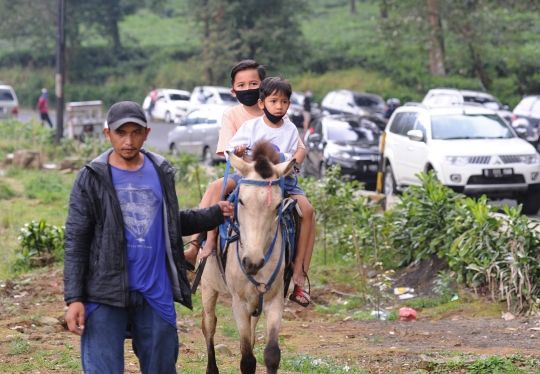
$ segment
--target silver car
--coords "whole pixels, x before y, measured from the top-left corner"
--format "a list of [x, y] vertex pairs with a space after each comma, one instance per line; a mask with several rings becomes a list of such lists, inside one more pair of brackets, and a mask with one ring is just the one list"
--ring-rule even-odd
[[198, 106], [189, 111], [187, 115], [176, 121], [177, 125], [168, 135], [168, 149], [174, 154], [184, 152], [199, 156], [200, 160], [206, 165], [210, 166], [221, 161], [225, 161], [223, 157], [217, 155], [216, 152], [223, 112], [232, 105], [207, 104]]
[[16, 118], [18, 114], [19, 108], [19, 104], [18, 99], [12, 87], [7, 85], [2, 85], [0, 82], [0, 119], [11, 118], [13, 117]]

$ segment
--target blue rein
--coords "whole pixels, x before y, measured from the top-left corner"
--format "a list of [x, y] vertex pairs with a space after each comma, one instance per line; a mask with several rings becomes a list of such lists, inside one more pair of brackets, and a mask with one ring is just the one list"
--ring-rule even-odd
[[[282, 239], [280, 257], [276, 268], [267, 283], [259, 282], [246, 272], [240, 258], [238, 241], [240, 233], [239, 228], [239, 224], [237, 218], [239, 188], [241, 184], [253, 185], [263, 187], [270, 187], [279, 183], [283, 198], [285, 191], [285, 187], [284, 176], [279, 179], [269, 181], [261, 180], [240, 179], [236, 188], [227, 200], [234, 204], [234, 215], [233, 219], [226, 217], [229, 226], [235, 233], [235, 235], [228, 235], [224, 224], [219, 226], [220, 236], [227, 241], [231, 242], [236, 241], [236, 252], [239, 265], [245, 275], [254, 286], [259, 293], [257, 309], [251, 315], [257, 317], [261, 315], [262, 311], [264, 295], [270, 289], [278, 274], [283, 262], [285, 250], [286, 234], [286, 229], [283, 224], [283, 217], [282, 213], [283, 207], [281, 203], [278, 210], [278, 215], [276, 231], [272, 242], [265, 256], [263, 267], [266, 265], [272, 255], [279, 232], [279, 228], [282, 227]], [[223, 200], [226, 185], [230, 167], [230, 156], [226, 165], [222, 190], [221, 199]]]

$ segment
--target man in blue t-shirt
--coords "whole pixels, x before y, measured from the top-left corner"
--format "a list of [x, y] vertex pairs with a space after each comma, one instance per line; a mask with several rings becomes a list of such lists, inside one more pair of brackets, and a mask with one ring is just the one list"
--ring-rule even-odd
[[141, 148], [150, 131], [144, 111], [139, 104], [125, 101], [112, 105], [107, 116], [108, 127], [104, 130], [107, 140], [111, 142], [112, 148], [95, 159], [79, 172], [71, 192], [66, 228], [64, 277], [66, 302], [68, 306], [66, 320], [69, 330], [81, 337], [81, 359], [85, 373], [124, 373], [124, 341], [127, 332], [132, 337], [134, 351], [138, 357], [142, 373], [163, 374], [176, 373], [176, 362], [179, 349], [174, 300], [192, 308], [183, 252], [182, 236], [213, 229], [223, 222], [223, 216], [232, 216], [232, 203], [221, 202], [207, 209], [179, 211], [174, 183], [175, 170], [163, 157]]

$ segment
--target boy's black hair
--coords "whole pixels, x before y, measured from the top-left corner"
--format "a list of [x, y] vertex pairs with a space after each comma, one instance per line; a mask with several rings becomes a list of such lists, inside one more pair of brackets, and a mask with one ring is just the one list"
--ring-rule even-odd
[[275, 93], [283, 93], [290, 100], [292, 93], [292, 87], [288, 81], [280, 77], [269, 77], [264, 79], [261, 84], [259, 88], [259, 97], [261, 101], [264, 101], [266, 97]]
[[260, 79], [263, 80], [266, 78], [266, 71], [263, 65], [261, 65], [255, 61], [253, 60], [244, 60], [239, 62], [232, 68], [231, 73], [231, 82], [232, 86], [234, 86], [235, 78], [236, 74], [241, 71], [250, 69], [254, 69], [257, 70]]

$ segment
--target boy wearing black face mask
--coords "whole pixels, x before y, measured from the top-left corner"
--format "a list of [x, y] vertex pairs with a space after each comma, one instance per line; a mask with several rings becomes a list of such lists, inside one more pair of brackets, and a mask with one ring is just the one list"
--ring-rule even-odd
[[[246, 121], [262, 116], [265, 112], [258, 106], [259, 92], [259, 87], [261, 83], [266, 77], [266, 73], [265, 68], [254, 60], [243, 60], [235, 65], [231, 71], [232, 95], [238, 99], [241, 104], [224, 110], [216, 153], [223, 156], [226, 149], [231, 139]], [[199, 205], [199, 208], [209, 207], [218, 202], [221, 195], [223, 183], [223, 178], [213, 182], [205, 193]], [[199, 247], [194, 243], [198, 236], [194, 234], [191, 238], [190, 248], [184, 252], [188, 270], [194, 270]], [[225, 193], [230, 193], [236, 186], [240, 176], [232, 172], [228, 177]], [[216, 247], [215, 234], [209, 232], [209, 237], [205, 245], [205, 253], [211, 253]], [[298, 136], [298, 154], [294, 156], [299, 164], [303, 162], [305, 155], [305, 146]], [[313, 230], [315, 229], [313, 218]]]
[[[279, 152], [283, 154], [286, 161], [295, 158], [298, 154], [298, 131], [296, 127], [288, 118], [284, 118], [289, 107], [292, 90], [289, 82], [279, 77], [265, 78], [260, 85], [258, 107], [263, 111], [264, 115], [247, 121], [239, 129], [230, 141], [226, 151], [235, 151], [235, 155], [250, 157], [250, 150], [257, 141], [264, 140], [271, 142]], [[307, 199], [304, 192], [296, 182], [296, 176], [287, 176], [285, 180], [285, 188], [291, 198], [296, 200], [303, 214], [298, 242], [297, 254], [293, 264], [293, 280], [295, 287], [290, 299], [305, 307], [310, 304], [310, 294], [304, 289], [306, 273], [309, 267], [314, 245], [315, 233], [313, 208]], [[208, 257], [212, 251], [209, 246], [205, 246], [200, 255], [201, 258]], [[215, 239], [209, 231], [208, 241]], [[219, 196], [222, 191], [214, 191]]]

